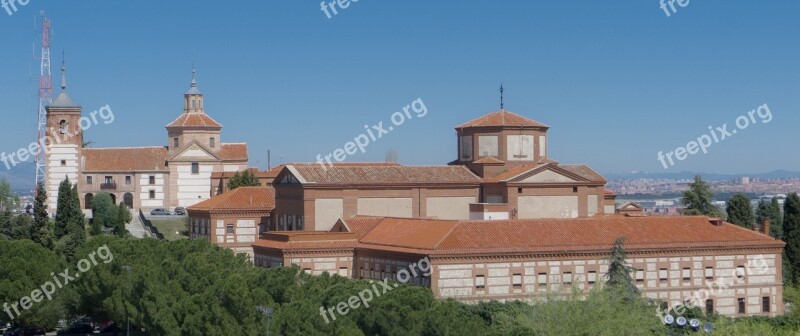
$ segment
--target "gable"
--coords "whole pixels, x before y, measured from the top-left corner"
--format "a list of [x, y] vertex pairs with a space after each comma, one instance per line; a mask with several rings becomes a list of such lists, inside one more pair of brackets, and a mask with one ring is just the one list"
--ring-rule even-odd
[[221, 159], [194, 141], [171, 158], [171, 160], [180, 161], [215, 161]]
[[565, 182], [576, 182], [576, 180], [567, 176], [558, 173], [551, 170], [544, 170], [540, 172], [516, 182], [529, 183], [542, 183]]

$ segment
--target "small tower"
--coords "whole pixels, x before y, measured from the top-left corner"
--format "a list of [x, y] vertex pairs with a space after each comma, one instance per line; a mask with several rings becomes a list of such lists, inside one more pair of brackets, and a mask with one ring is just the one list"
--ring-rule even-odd
[[67, 94], [66, 75], [66, 66], [62, 63], [61, 93], [46, 109], [47, 128], [45, 141], [47, 169], [45, 186], [48, 196], [48, 209], [51, 215], [55, 212], [59, 185], [65, 178], [69, 178], [72, 183], [76, 183], [80, 177], [83, 140], [83, 135], [80, 123], [81, 119], [82, 107], [74, 102]]
[[220, 138], [222, 125], [218, 123], [205, 113], [204, 108], [204, 95], [198, 88], [196, 76], [196, 71], [193, 67], [192, 72], [192, 79], [189, 90], [184, 93], [184, 111], [172, 122], [166, 126], [168, 137], [168, 151], [170, 155], [174, 154], [186, 148], [187, 145], [194, 144], [204, 147], [207, 151], [214, 153], [219, 153], [221, 146], [221, 140]]
[[197, 86], [196, 75], [196, 71], [193, 67], [192, 72], [192, 80], [190, 85], [190, 89], [184, 94], [185, 98], [185, 102], [184, 113], [204, 113], [203, 108], [203, 95], [200, 91]]

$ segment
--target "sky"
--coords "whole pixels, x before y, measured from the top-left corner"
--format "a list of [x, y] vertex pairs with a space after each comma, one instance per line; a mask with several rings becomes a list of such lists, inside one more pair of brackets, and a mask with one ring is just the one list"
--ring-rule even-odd
[[[346, 161], [384, 161], [387, 151], [394, 149], [403, 165], [443, 165], [457, 158], [455, 126], [499, 109], [499, 85], [503, 83], [506, 109], [549, 126], [548, 156], [562, 163], [586, 163], [602, 174], [635, 171], [671, 172], [756, 173], [779, 169], [800, 170], [797, 139], [800, 122], [800, 26], [798, 1], [691, 1], [668, 16], [656, 0], [599, 1], [393, 1], [359, 0], [329, 18], [316, 1], [170, 1], [32, 0], [10, 15], [0, 7], [0, 112], [4, 118], [0, 139], [0, 151], [13, 152], [35, 140], [38, 60], [33, 59], [34, 22], [42, 9], [54, 24], [52, 53], [54, 88], [59, 86], [62, 50], [65, 56], [69, 96], [84, 107], [85, 115], [108, 104], [114, 114], [114, 123], [93, 125], [84, 137], [98, 147], [166, 146], [166, 125], [183, 113], [183, 93], [188, 89], [193, 65], [208, 114], [223, 125], [222, 142], [248, 142], [251, 166], [266, 168], [268, 149], [272, 152], [271, 166], [286, 162], [313, 162], [366, 132], [365, 125], [390, 124], [392, 115], [419, 98], [428, 112], [408, 119]], [[658, 152], [671, 152], [707, 134], [726, 124], [729, 133], [740, 115], [749, 120], [749, 126], [714, 144], [671, 165], [658, 160]], [[747, 114], [761, 107], [762, 114]]]

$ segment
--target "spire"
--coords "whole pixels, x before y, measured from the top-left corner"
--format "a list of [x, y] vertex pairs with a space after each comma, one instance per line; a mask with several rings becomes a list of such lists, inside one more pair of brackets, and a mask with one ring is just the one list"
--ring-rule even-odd
[[500, 89], [500, 109], [503, 110], [504, 110], [504, 98], [503, 94], [504, 90], [503, 85], [501, 82]]
[[61, 70], [62, 74], [61, 83], [62, 92], [65, 92], [66, 90], [66, 69], [64, 57], [64, 52], [62, 49], [62, 65]]
[[192, 76], [191, 87], [197, 87], [196, 76], [196, 71], [194, 67], [192, 69]]
[[196, 73], [196, 71], [194, 67], [192, 67], [192, 80], [190, 85], [190, 89], [184, 94], [186, 95], [202, 95], [197, 86]]

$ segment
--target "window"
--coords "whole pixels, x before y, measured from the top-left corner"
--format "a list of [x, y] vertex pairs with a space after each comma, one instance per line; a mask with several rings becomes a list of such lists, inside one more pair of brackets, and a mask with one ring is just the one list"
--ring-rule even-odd
[[578, 187], [574, 187], [572, 188], [573, 192], [573, 193], [577, 193], [578, 191]]
[[644, 270], [637, 270], [635, 273], [635, 279], [637, 283], [643, 283], [644, 281]]
[[131, 183], [131, 176], [125, 176], [125, 183], [126, 185], [130, 185]]
[[573, 285], [572, 284], [572, 273], [570, 272], [564, 272], [563, 279], [563, 284], [569, 286]]
[[523, 192], [523, 188], [519, 187], [518, 188], [518, 193], [522, 193]]
[[59, 123], [59, 125], [60, 133], [65, 134], [67, 133], [67, 124], [66, 120], [61, 120]]
[[714, 278], [714, 271], [713, 267], [706, 267], [705, 270], [705, 279], [708, 280], [713, 280]]
[[661, 283], [665, 283], [668, 282], [668, 270], [665, 268], [661, 268], [659, 271], [659, 278]]
[[60, 163], [61, 166], [66, 166], [66, 160], [61, 160]]
[[539, 273], [538, 276], [538, 285], [541, 287], [547, 286], [547, 273]]
[[589, 271], [587, 276], [588, 284], [592, 285], [595, 284], [596, 280], [596, 271]]
[[216, 143], [214, 136], [213, 138], [212, 136], [209, 140], [209, 146], [212, 148], [214, 148]]
[[179, 138], [175, 137], [174, 139], [173, 137], [173, 147], [179, 147]]
[[346, 277], [348, 276], [348, 268], [346, 267], [340, 267], [339, 270], [339, 276]]
[[712, 315], [714, 312], [714, 302], [712, 299], [708, 299], [707, 301], [706, 299], [705, 305], [706, 315]]
[[155, 182], [156, 180], [154, 175], [150, 175], [149, 178], [149, 184], [151, 185], [155, 185]]
[[745, 266], [738, 266], [736, 270], [736, 277], [741, 280], [742, 280], [745, 278], [746, 272]]
[[234, 225], [232, 224], [227, 224], [226, 227], [226, 234], [231, 235], [233, 235], [235, 232]]
[[522, 286], [522, 278], [521, 274], [513, 274], [512, 277], [512, 283], [514, 288], [521, 288]]
[[154, 189], [150, 189], [149, 192], [149, 199], [155, 199], [155, 191]]
[[682, 279], [685, 281], [690, 281], [691, 279], [691, 271], [689, 267], [684, 267], [682, 270]]
[[92, 176], [87, 176], [86, 179], [86, 184], [90, 184], [89, 185], [93, 183], [93, 181]]
[[764, 296], [766, 297], [762, 297], [762, 312], [766, 313], [770, 312], [771, 305], [770, 304], [770, 297], [768, 296]]
[[199, 163], [195, 162], [194, 162], [192, 163], [191, 164], [191, 173], [194, 174], [199, 174]]
[[105, 176], [104, 179], [104, 183], [113, 183], [113, 177], [111, 176]]
[[484, 275], [477, 275], [475, 281], [475, 285], [476, 289], [484, 289], [485, 287], [485, 279]]
[[738, 311], [737, 309], [738, 314], [745, 314], [745, 299], [743, 298], [738, 298]]

